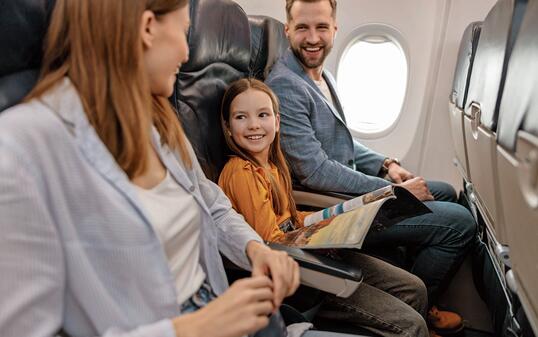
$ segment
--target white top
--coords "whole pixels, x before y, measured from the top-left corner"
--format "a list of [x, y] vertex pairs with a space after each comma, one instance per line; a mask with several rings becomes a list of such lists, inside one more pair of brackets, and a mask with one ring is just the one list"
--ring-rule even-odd
[[323, 78], [319, 81], [313, 80], [314, 82], [318, 87], [329, 102], [334, 106], [334, 101], [332, 95], [328, 86], [324, 78], [322, 77]]
[[156, 186], [151, 189], [145, 189], [135, 185], [140, 200], [146, 211], [158, 237], [164, 247], [169, 266], [175, 279], [178, 305], [182, 303], [194, 294], [202, 284], [206, 276], [199, 263], [200, 249], [200, 243], [199, 239], [200, 231], [199, 224], [201, 220], [201, 210], [193, 196], [182, 188], [171, 176], [167, 170], [165, 178]]

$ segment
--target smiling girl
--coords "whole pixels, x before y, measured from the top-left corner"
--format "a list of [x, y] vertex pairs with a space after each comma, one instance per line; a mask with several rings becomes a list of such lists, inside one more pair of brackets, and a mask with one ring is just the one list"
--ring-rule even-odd
[[[297, 211], [292, 195], [291, 176], [281, 149], [279, 132], [280, 124], [279, 104], [275, 95], [263, 82], [251, 78], [239, 80], [231, 84], [224, 94], [221, 111], [221, 122], [226, 142], [234, 154], [226, 164], [219, 178], [219, 184], [231, 201], [233, 206], [265, 241], [274, 241], [288, 231], [303, 226], [304, 217], [310, 213]], [[382, 336], [429, 336], [428, 330], [421, 314], [425, 313], [427, 300], [425, 286], [418, 278], [407, 272], [373, 257], [357, 252], [339, 251], [347, 263], [362, 267], [364, 280], [359, 289], [348, 298], [340, 298], [333, 295], [328, 295], [318, 315], [326, 318], [364, 327]]]
[[219, 184], [230, 199], [234, 208], [242, 213], [248, 223], [267, 241], [273, 241], [289, 230], [302, 226], [303, 220], [309, 212], [298, 212], [291, 194], [291, 177], [284, 157], [280, 148], [279, 133], [280, 120], [278, 102], [276, 97], [270, 89], [262, 82], [255, 79], [242, 79], [233, 83], [226, 92], [223, 98], [221, 120], [227, 144], [236, 155], [230, 159], [223, 169], [219, 179]]

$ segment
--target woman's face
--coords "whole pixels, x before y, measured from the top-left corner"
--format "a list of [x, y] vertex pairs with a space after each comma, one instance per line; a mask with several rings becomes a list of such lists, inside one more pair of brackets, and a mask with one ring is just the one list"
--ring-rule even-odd
[[148, 75], [151, 93], [158, 96], [168, 97], [172, 95], [175, 80], [181, 64], [187, 62], [189, 51], [187, 40], [187, 35], [190, 23], [189, 16], [189, 5], [163, 15], [157, 17], [150, 11], [145, 11], [142, 20], [142, 38], [144, 46], [144, 59]]

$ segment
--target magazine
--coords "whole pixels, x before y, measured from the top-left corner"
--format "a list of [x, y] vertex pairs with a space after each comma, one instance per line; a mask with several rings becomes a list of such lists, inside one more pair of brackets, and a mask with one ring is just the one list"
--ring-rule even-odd
[[411, 193], [401, 186], [387, 186], [314, 213], [307, 216], [304, 221], [304, 227], [286, 232], [284, 236], [279, 239], [275, 243], [303, 249], [350, 248], [361, 248], [365, 238], [369, 230], [382, 230], [407, 218], [432, 212]]

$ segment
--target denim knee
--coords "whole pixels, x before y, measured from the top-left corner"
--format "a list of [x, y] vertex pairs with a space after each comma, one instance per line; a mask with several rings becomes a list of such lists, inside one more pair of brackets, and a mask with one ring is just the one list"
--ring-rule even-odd
[[457, 217], [457, 227], [461, 234], [461, 239], [467, 244], [473, 241], [476, 234], [476, 223], [473, 217], [469, 211], [464, 207], [455, 203], [453, 207]]
[[429, 332], [426, 321], [425, 321], [424, 317], [417, 312], [413, 312], [415, 313], [408, 313], [406, 318], [410, 323], [410, 329], [403, 334], [401, 335], [406, 336], [429, 336]]
[[428, 307], [428, 296], [427, 289], [423, 281], [418, 277], [416, 275], [410, 274], [407, 280], [410, 286], [414, 289], [414, 293], [412, 297], [407, 303], [412, 307], [423, 317], [426, 315]]
[[458, 204], [447, 202], [431, 202], [426, 205], [433, 211], [437, 218], [445, 229], [445, 233], [447, 236], [447, 241], [451, 241], [458, 246], [464, 246], [473, 240], [476, 232], [476, 223], [470, 212], [464, 207]]
[[453, 186], [445, 182], [437, 181], [427, 181], [428, 187], [433, 195], [436, 201], [451, 202], [457, 202], [458, 198], [458, 195]]

